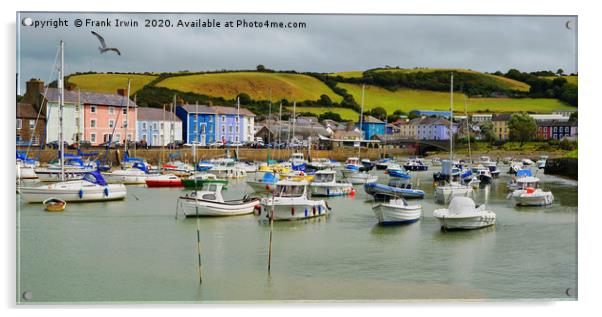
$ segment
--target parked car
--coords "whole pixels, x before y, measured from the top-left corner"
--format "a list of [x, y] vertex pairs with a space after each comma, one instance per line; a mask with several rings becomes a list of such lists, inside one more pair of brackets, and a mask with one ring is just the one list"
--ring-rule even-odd
[[74, 149], [81, 148], [79, 149], [89, 148], [92, 146], [91, 142], [86, 140], [82, 140], [82, 141], [77, 142], [70, 145], [69, 146], [70, 149]]
[[[49, 142], [46, 146], [51, 148], [54, 149], [58, 149], [59, 147], [59, 142], [58, 140], [54, 140], [56, 141]], [[64, 141], [64, 148], [69, 148], [69, 146], [68, 142]]]
[[121, 145], [118, 141], [114, 141], [112, 142], [106, 142], [99, 145], [101, 147], [108, 148], [106, 147], [112, 148], [116, 148], [121, 146]]
[[184, 145], [185, 144], [184, 141], [178, 140], [176, 140], [176, 141], [168, 143], [167, 146], [168, 149], [175, 149], [182, 148]]

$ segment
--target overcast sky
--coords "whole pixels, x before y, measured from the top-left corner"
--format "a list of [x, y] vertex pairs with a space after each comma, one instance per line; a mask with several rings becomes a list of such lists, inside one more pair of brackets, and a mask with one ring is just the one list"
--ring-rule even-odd
[[[271, 69], [324, 72], [362, 70], [387, 65], [407, 68], [424, 67], [466, 68], [490, 72], [515, 68], [526, 71], [563, 69], [566, 73], [577, 72], [576, 17], [494, 16], [373, 16], [351, 15], [260, 15], [154, 14], [96, 14], [22, 13], [18, 20], [17, 55], [21, 86], [28, 79], [34, 77], [45, 81], [56, 79], [56, 73], [49, 78], [60, 39], [65, 41], [65, 74], [79, 71], [114, 72], [174, 71], [185, 70], [196, 71], [226, 69], [253, 69], [260, 63]], [[144, 19], [169, 19], [174, 25], [180, 19], [185, 21], [215, 19], [223, 24], [221, 28], [144, 28]], [[225, 28], [223, 22], [239, 20], [253, 21], [304, 22], [308, 25], [304, 29]], [[69, 21], [69, 26], [38, 28], [23, 25], [22, 20], [30, 16], [34, 22], [61, 18]], [[89, 32], [93, 30], [103, 35], [109, 46], [120, 48], [122, 55], [118, 56], [112, 52], [101, 55], [98, 50], [99, 41]], [[112, 27], [73, 26], [76, 18], [102, 20], [109, 18], [112, 22]], [[140, 26], [132, 28], [115, 27], [115, 18], [123, 20], [136, 19]]]

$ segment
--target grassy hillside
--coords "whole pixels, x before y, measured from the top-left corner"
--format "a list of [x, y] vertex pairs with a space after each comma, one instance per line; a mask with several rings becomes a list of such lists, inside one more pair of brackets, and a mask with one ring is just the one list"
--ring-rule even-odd
[[[357, 120], [360, 114], [351, 109], [339, 107], [296, 107], [296, 111], [300, 113], [301, 112], [310, 112], [315, 114], [316, 116], [329, 111], [334, 113], [338, 113], [342, 119], [347, 120]], [[286, 109], [291, 112], [294, 110], [291, 106]]]
[[421, 68], [403, 69], [391, 68], [389, 69], [379, 69], [374, 71], [379, 72], [383, 72], [388, 71], [393, 72], [412, 73], [423, 72], [425, 73], [439, 71], [453, 71], [459, 73], [479, 74], [485, 79], [489, 81], [493, 84], [505, 88], [520, 91], [528, 92], [530, 88], [528, 84], [518, 81], [504, 77], [475, 71], [467, 69], [437, 68]]
[[146, 75], [122, 74], [83, 74], [81, 75], [75, 75], [69, 76], [68, 82], [75, 84], [82, 90], [111, 93], [115, 93], [120, 88], [126, 89], [128, 80], [129, 78], [131, 80], [130, 95], [132, 95], [139, 90], [145, 85], [154, 80], [158, 76]]
[[361, 78], [363, 75], [363, 71], [346, 71], [344, 72], [340, 72], [329, 74], [332, 76], [340, 76], [344, 78]]
[[340, 102], [343, 98], [332, 91], [329, 87], [319, 80], [310, 76], [297, 74], [277, 73], [249, 72], [233, 72], [229, 73], [205, 74], [171, 77], [159, 82], [156, 86], [182, 91], [229, 99], [233, 99], [240, 93], [247, 93], [255, 100], [265, 100], [269, 99], [269, 91], [270, 87], [272, 91], [272, 100], [286, 99], [291, 101], [318, 100], [322, 94], [326, 94], [335, 102]]
[[[365, 95], [365, 109], [368, 110], [378, 106], [385, 108], [389, 114], [398, 109], [407, 112], [417, 109], [428, 110], [449, 110], [450, 97], [449, 93], [423, 90], [405, 89], [400, 89], [393, 92], [385, 89], [373, 86], [366, 86]], [[546, 113], [559, 109], [576, 109], [555, 99], [543, 99], [523, 98], [519, 99], [505, 98], [467, 98], [468, 110], [470, 112], [484, 111], [505, 112], [530, 111]], [[356, 101], [361, 102], [361, 85], [340, 83], [337, 85], [345, 89], [352, 95]], [[464, 95], [460, 93], [454, 93], [454, 104], [456, 108], [463, 111], [464, 107]]]
[[[561, 78], [565, 78], [566, 79], [568, 83], [576, 85], [578, 85], [578, 76], [564, 76]], [[543, 78], [547, 79], [552, 80], [558, 77], [554, 76], [541, 76], [541, 78]]]

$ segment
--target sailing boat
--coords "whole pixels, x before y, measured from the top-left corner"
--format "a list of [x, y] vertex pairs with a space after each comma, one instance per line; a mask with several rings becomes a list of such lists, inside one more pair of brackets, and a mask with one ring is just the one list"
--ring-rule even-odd
[[[172, 171], [175, 166], [170, 164], [162, 164], [164, 144], [165, 139], [163, 136], [161, 139], [162, 145], [161, 149], [161, 153], [159, 161], [159, 165], [160, 173], [156, 175], [150, 176], [145, 180], [147, 187], [179, 187], [183, 186], [181, 179], [177, 176], [173, 174], [169, 173], [165, 173], [165, 171]], [[173, 143], [173, 124], [170, 128], [170, 139]], [[165, 104], [163, 107], [163, 122], [165, 122]], [[174, 106], [175, 104], [176, 98], [174, 94]], [[163, 131], [160, 132], [163, 134]], [[170, 113], [171, 116], [171, 110]]]
[[48, 185], [33, 187], [24, 187], [17, 189], [24, 200], [31, 203], [40, 203], [52, 197], [66, 202], [101, 201], [124, 199], [127, 193], [126, 188], [123, 184], [107, 184], [100, 172], [94, 171], [86, 173], [81, 180], [65, 181], [65, 168], [64, 161], [65, 157], [64, 148], [63, 118], [64, 102], [64, 42], [60, 40], [60, 48], [61, 64], [58, 78], [59, 100], [59, 140], [60, 160], [61, 182]]
[[[446, 184], [441, 186], [437, 187], [434, 192], [434, 196], [435, 202], [443, 204], [449, 203], [452, 197], [460, 196], [467, 197], [473, 197], [473, 188], [470, 186], [464, 185], [458, 182], [454, 181], [450, 175], [448, 180]], [[449, 130], [450, 152], [449, 162], [441, 162], [445, 165], [449, 165], [453, 166], [453, 73], [451, 74], [450, 95], [450, 123]]]
[[[364, 170], [364, 165], [360, 164], [361, 148], [361, 141], [358, 147], [358, 154], [357, 158], [353, 157], [348, 159], [349, 164], [346, 164], [347, 173], [344, 172], [348, 181], [353, 184], [362, 184], [375, 183], [377, 180], [377, 176], [371, 174]], [[362, 85], [362, 98], [361, 103], [360, 126], [360, 130], [361, 136], [363, 139], [363, 130], [362, 132], [363, 124], [364, 95], [365, 85]]]

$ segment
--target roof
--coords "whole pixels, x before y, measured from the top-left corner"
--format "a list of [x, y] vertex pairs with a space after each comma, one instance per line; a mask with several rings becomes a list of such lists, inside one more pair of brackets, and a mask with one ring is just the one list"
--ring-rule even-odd
[[[64, 99], [66, 103], [78, 103], [78, 99], [83, 104], [116, 106], [121, 106], [125, 107], [127, 103], [127, 98], [116, 93], [106, 93], [82, 91], [81, 92], [64, 89]], [[57, 103], [59, 98], [59, 89], [50, 87], [47, 90], [45, 97], [49, 102]], [[129, 107], [138, 107], [130, 98]]]
[[172, 113], [168, 111], [163, 111], [163, 109], [144, 107], [139, 107], [138, 109], [137, 120], [156, 121], [170, 121], [174, 120], [177, 122], [181, 122], [180, 118], [179, 118]]
[[425, 110], [413, 110], [409, 113], [413, 113], [418, 115], [431, 116], [440, 116], [449, 117], [451, 116], [451, 112], [449, 111], [445, 111]]
[[217, 106], [212, 106], [211, 108], [215, 110], [215, 113], [220, 114], [226, 114], [235, 115], [238, 113], [241, 115], [246, 116], [255, 116], [255, 114], [249, 110], [241, 107], [238, 112], [236, 108], [237, 107]]
[[[212, 107], [205, 105], [195, 105], [186, 104], [182, 105], [177, 105], [177, 107], [183, 108], [186, 112], [190, 113], [200, 113], [211, 114], [215, 114], [216, 112]], [[198, 112], [197, 111], [198, 108]]]
[[[17, 104], [17, 108], [16, 115], [17, 113], [17, 118], [30, 118], [35, 119], [38, 117], [38, 113], [35, 109], [32, 104], [24, 103], [19, 103]], [[40, 114], [39, 118], [43, 119], [45, 117], [43, 113], [40, 113]]]
[[540, 121], [536, 123], [538, 124], [536, 125], [541, 126], [577, 126], [577, 122], [561, 121]]
[[374, 117], [369, 115], [365, 115], [364, 118], [363, 123], [371, 123], [384, 124], [386, 123]]
[[492, 121], [508, 121], [511, 117], [513, 115], [509, 114], [494, 114], [492, 117]]

